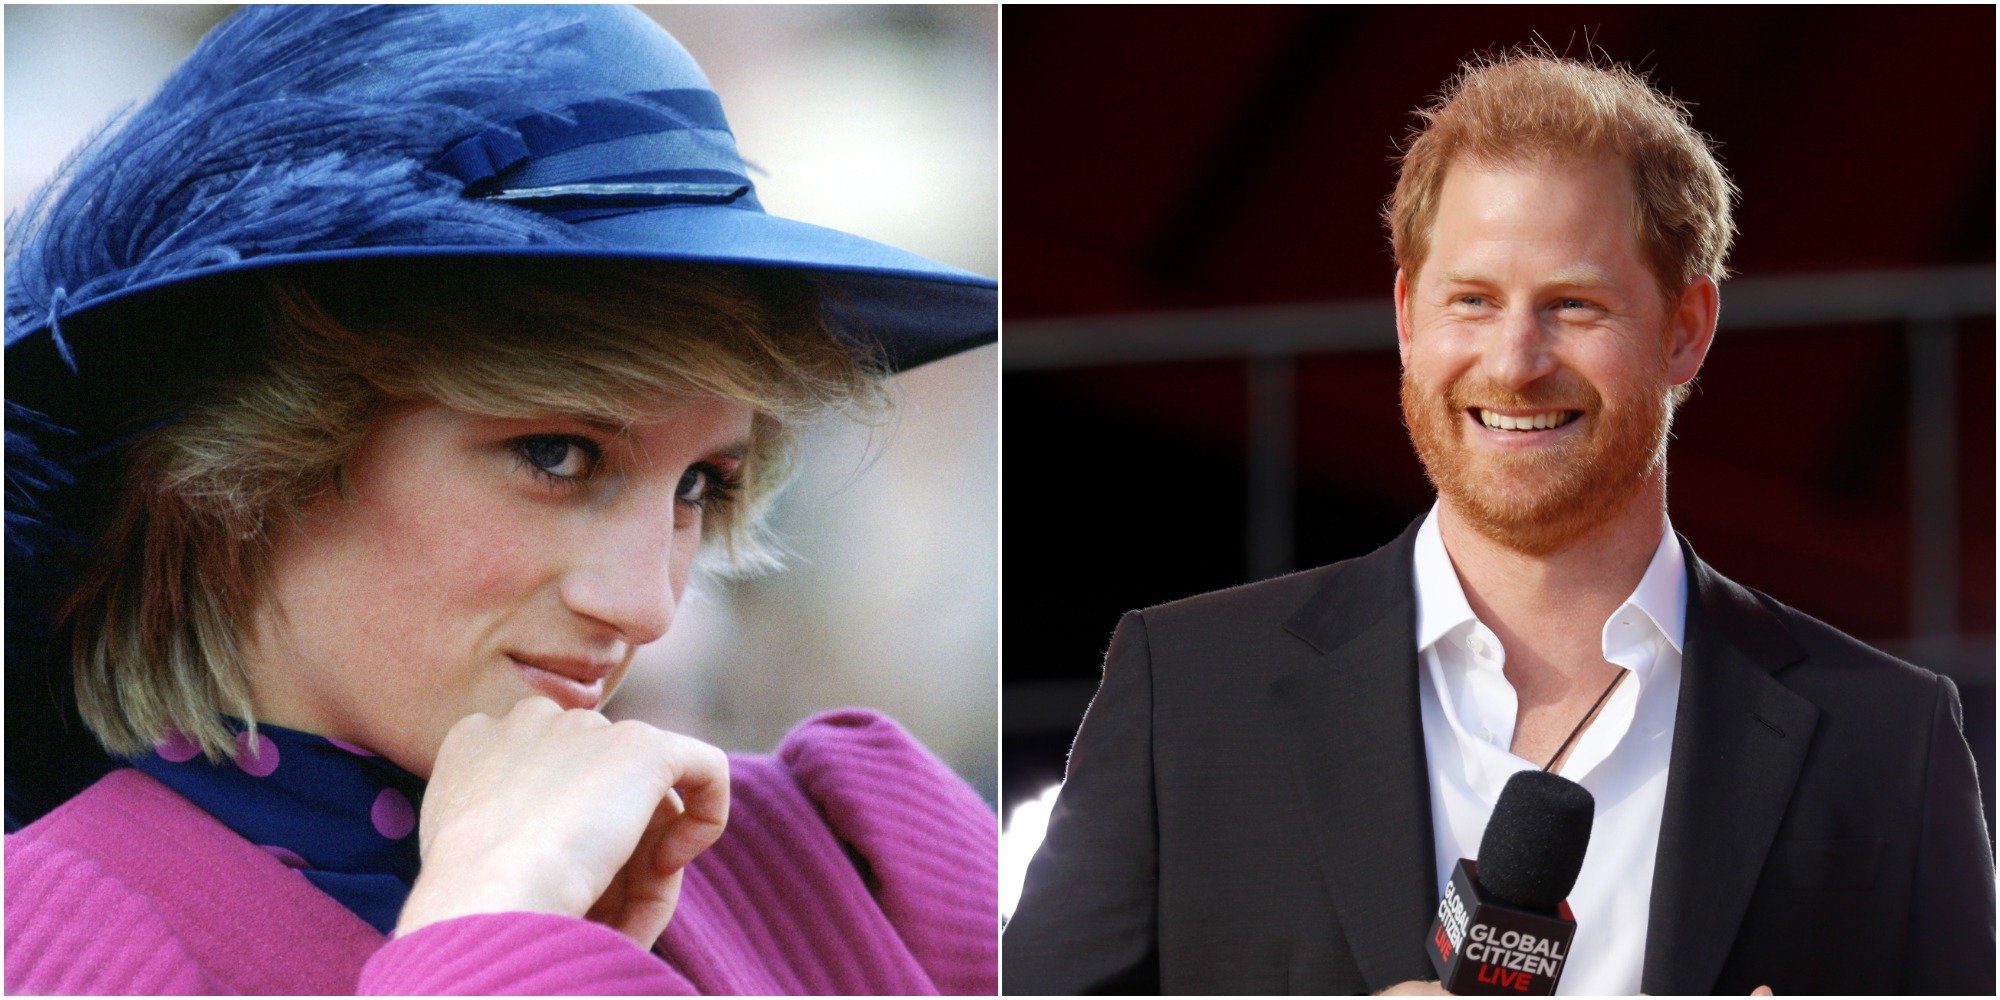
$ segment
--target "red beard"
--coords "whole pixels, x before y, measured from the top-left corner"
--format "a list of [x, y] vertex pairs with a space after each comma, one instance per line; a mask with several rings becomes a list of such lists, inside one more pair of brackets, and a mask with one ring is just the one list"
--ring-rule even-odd
[[[1401, 391], [1402, 413], [1413, 443], [1440, 498], [1480, 534], [1514, 550], [1536, 556], [1553, 552], [1579, 539], [1615, 515], [1663, 465], [1672, 412], [1667, 391], [1623, 393], [1623, 404], [1608, 406], [1595, 387], [1566, 370], [1536, 382], [1528, 394], [1460, 381], [1445, 389], [1417, 382], [1405, 367]], [[1577, 410], [1579, 426], [1559, 445], [1507, 453], [1472, 443], [1468, 412], [1474, 406], [1544, 410]]]

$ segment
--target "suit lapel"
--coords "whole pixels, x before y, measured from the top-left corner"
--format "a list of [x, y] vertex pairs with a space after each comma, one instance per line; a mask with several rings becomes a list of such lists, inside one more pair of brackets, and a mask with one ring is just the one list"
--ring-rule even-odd
[[1436, 900], [1429, 794], [1418, 697], [1412, 562], [1415, 524], [1397, 542], [1342, 566], [1284, 627], [1318, 652], [1309, 663], [1277, 678], [1271, 689], [1291, 765], [1348, 946], [1370, 988], [1378, 990], [1404, 980], [1434, 978], [1422, 946]]
[[1779, 684], [1770, 674], [1804, 656], [1804, 652], [1755, 596], [1701, 563], [1682, 538], [1690, 579], [1682, 678], [1649, 912], [1642, 990], [1653, 995], [1711, 993], [1737, 933], [1750, 896], [1803, 765], [1819, 712], [1813, 705]]

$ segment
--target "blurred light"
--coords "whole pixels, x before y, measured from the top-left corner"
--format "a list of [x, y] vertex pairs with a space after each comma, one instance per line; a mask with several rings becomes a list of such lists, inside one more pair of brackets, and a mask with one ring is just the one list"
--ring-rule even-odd
[[1000, 913], [1003, 927], [1011, 917], [1022, 891], [1026, 870], [1044, 838], [1053, 808], [1062, 787], [1059, 783], [1049, 787], [1033, 799], [1021, 803], [1011, 811], [1001, 834], [999, 866], [1000, 884]]
[[70, 152], [120, 110], [151, 94], [192, 48], [197, 38], [224, 15], [226, 8], [197, 6], [73, 5], [10, 4], [5, 9], [5, 203], [9, 213], [23, 206], [34, 189], [50, 176]]

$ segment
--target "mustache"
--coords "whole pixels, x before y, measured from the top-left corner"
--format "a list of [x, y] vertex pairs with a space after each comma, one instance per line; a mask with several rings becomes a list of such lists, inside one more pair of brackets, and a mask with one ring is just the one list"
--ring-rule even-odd
[[1490, 382], [1461, 380], [1446, 388], [1445, 398], [1448, 408], [1455, 410], [1482, 408], [1594, 411], [1600, 407], [1603, 397], [1582, 379], [1568, 378], [1555, 381], [1545, 380], [1536, 383], [1525, 392], [1501, 386]]

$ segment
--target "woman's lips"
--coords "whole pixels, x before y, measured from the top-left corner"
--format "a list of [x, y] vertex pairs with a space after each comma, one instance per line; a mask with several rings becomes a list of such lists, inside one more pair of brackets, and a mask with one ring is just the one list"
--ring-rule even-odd
[[528, 685], [567, 709], [596, 709], [604, 699], [607, 678], [612, 670], [587, 661], [526, 657], [516, 654], [506, 654]]

